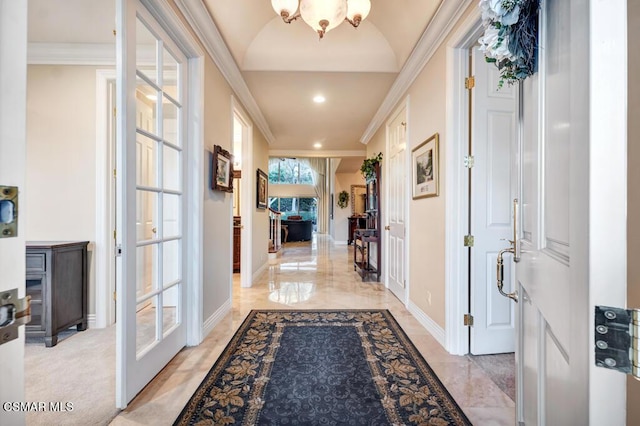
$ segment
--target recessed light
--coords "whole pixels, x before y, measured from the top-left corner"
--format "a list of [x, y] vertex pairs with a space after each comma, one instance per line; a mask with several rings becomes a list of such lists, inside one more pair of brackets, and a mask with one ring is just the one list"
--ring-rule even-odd
[[322, 146], [322, 144], [320, 143], [316, 143], [312, 146], [314, 146], [314, 148], [321, 148]]
[[326, 100], [324, 96], [320, 95], [316, 95], [313, 99], [314, 102], [317, 103], [324, 103]]

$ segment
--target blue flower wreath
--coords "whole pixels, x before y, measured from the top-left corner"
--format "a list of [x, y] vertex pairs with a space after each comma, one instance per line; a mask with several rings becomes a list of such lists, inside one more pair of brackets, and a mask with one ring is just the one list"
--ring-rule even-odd
[[487, 62], [496, 64], [499, 70], [500, 75], [499, 88], [506, 82], [510, 85], [526, 78], [537, 71], [538, 29], [538, 13], [540, 0], [480, 0], [479, 5], [482, 12], [483, 23], [485, 30], [479, 41]]

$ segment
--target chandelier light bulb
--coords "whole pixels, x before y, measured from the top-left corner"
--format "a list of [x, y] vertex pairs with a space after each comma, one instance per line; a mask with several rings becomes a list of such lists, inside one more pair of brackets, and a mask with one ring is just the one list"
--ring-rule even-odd
[[284, 18], [287, 18], [294, 15], [298, 8], [298, 0], [271, 0], [272, 7], [277, 14]]
[[348, 0], [348, 9], [346, 19], [356, 28], [363, 20], [367, 18], [371, 8], [370, 0]]

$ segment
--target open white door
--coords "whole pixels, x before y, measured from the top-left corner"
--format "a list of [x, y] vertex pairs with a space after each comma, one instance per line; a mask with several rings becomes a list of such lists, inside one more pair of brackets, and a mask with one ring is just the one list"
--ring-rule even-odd
[[[515, 352], [515, 311], [512, 303], [496, 291], [496, 259], [499, 251], [507, 245], [504, 240], [513, 239], [511, 202], [517, 195], [517, 179], [512, 179], [517, 173], [517, 130], [518, 86], [508, 86], [498, 89], [499, 75], [496, 67], [486, 62], [478, 46], [472, 49], [472, 74], [475, 78], [475, 85], [471, 93], [471, 151], [474, 161], [471, 171], [470, 200], [471, 233], [474, 237], [474, 244], [471, 248], [470, 291], [473, 325], [470, 329], [470, 352], [474, 355]], [[513, 262], [505, 263], [504, 273], [507, 290], [512, 288], [514, 273]]]
[[[18, 234], [5, 238], [0, 238], [0, 294], [18, 289], [17, 298], [25, 298], [25, 267], [26, 199], [25, 193], [26, 169], [26, 99], [27, 77], [27, 1], [0, 0], [0, 185], [18, 187]], [[3, 371], [0, 386], [0, 400], [2, 404], [24, 401], [25, 393], [24, 379], [25, 325], [11, 327], [0, 328], [3, 342], [0, 346], [0, 360], [5, 367]], [[0, 425], [25, 425], [25, 412], [8, 407], [0, 410]], [[15, 200], [12, 190], [9, 196], [3, 197], [1, 209], [5, 212], [9, 210], [9, 200]], [[0, 218], [5, 222], [14, 222], [3, 214]]]
[[116, 402], [118, 407], [124, 408], [186, 343], [186, 276], [185, 259], [187, 232], [186, 222], [187, 140], [185, 136], [187, 59], [140, 1], [119, 0], [117, 14], [117, 87], [118, 91], [117, 150], [117, 243], [121, 253], [117, 259], [117, 291]]
[[387, 193], [387, 218], [383, 218], [387, 224], [385, 228], [386, 238], [385, 238], [387, 258], [386, 274], [387, 278], [386, 282], [388, 287], [404, 305], [407, 301], [405, 268], [406, 244], [405, 232], [406, 220], [406, 192], [407, 185], [406, 160], [406, 140], [407, 118], [406, 108], [403, 107], [392, 119], [388, 125], [387, 138], [387, 154], [388, 158], [386, 171]]
[[623, 303], [626, 290], [626, 168], [626, 118], [625, 109], [626, 87], [626, 46], [625, 1], [603, 2], [587, 0], [554, 0], [542, 2], [541, 11], [539, 73], [525, 82], [523, 91], [522, 216], [521, 262], [516, 265], [517, 290], [519, 295], [517, 367], [518, 371], [518, 421], [526, 425], [620, 425], [625, 423], [625, 376], [594, 367], [593, 311], [596, 304]]

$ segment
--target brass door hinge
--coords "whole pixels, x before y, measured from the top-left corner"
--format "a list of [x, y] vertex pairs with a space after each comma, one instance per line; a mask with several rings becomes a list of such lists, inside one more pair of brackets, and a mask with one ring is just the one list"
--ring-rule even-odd
[[470, 77], [465, 78], [465, 89], [471, 89], [475, 87], [475, 78], [474, 76], [470, 76]]
[[474, 245], [474, 236], [472, 235], [468, 235], [464, 236], [464, 246], [467, 247], [473, 247]]
[[473, 326], [474, 324], [474, 317], [469, 313], [464, 315], [464, 326]]

